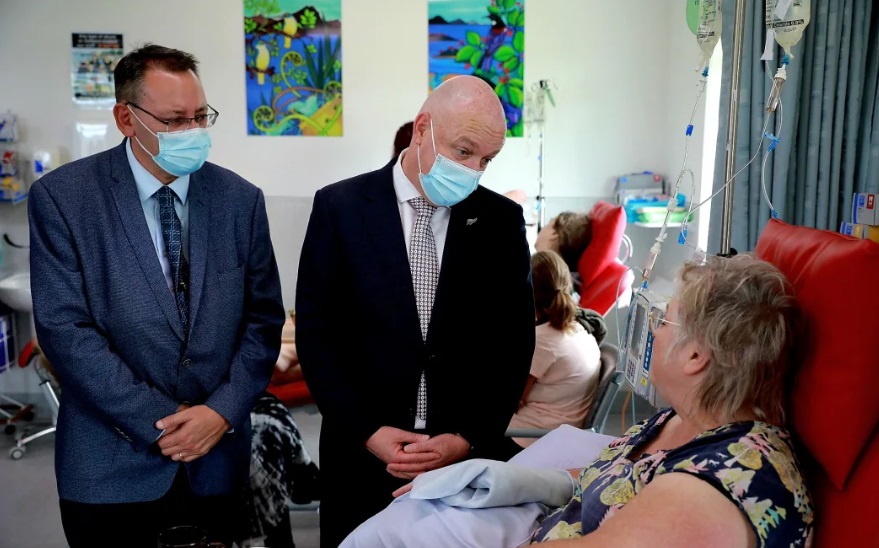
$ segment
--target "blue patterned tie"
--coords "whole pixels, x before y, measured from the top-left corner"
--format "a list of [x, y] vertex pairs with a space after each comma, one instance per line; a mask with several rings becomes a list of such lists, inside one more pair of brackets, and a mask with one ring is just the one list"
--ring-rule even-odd
[[182, 226], [174, 206], [176, 195], [170, 187], [164, 186], [155, 193], [160, 206], [160, 216], [162, 233], [165, 246], [165, 250], [171, 267], [172, 285], [177, 306], [184, 332], [188, 332], [188, 285], [189, 271], [188, 264], [182, 252]]

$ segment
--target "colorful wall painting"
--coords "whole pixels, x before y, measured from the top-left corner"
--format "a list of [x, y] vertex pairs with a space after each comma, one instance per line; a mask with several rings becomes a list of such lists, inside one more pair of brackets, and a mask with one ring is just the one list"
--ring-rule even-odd
[[248, 135], [265, 135], [342, 136], [342, 103], [341, 0], [244, 0], [245, 67]]
[[429, 27], [429, 90], [433, 90], [444, 81], [455, 76], [467, 74], [482, 78], [494, 87], [502, 103], [507, 119], [507, 136], [523, 136], [523, 116], [524, 90], [525, 0], [430, 0], [428, 5]]

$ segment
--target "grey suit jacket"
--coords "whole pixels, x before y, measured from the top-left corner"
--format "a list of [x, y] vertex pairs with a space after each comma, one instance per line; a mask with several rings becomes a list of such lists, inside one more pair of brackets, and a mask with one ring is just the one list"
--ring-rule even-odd
[[56, 472], [60, 498], [83, 503], [119, 503], [155, 500], [167, 492], [180, 465], [161, 455], [156, 444], [156, 421], [175, 412], [179, 403], [206, 404], [227, 419], [234, 428], [206, 456], [186, 465], [194, 492], [204, 496], [230, 493], [247, 479], [250, 450], [249, 414], [256, 397], [265, 389], [279, 352], [284, 315], [279, 277], [270, 236], [262, 191], [233, 173], [209, 162], [190, 177], [190, 333], [184, 334], [172, 293], [168, 290], [143, 213], [123, 144], [116, 148], [63, 166], [40, 179], [31, 189], [29, 204], [31, 239], [31, 274], [36, 328], [41, 347], [58, 372], [63, 390], [56, 437]]

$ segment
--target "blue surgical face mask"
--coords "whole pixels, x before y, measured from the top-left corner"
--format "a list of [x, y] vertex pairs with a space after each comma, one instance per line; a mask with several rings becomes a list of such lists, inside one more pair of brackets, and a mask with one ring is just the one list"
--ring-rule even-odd
[[210, 136], [204, 128], [196, 128], [174, 132], [160, 132], [156, 133], [150, 130], [129, 107], [130, 112], [146, 130], [157, 137], [159, 146], [159, 151], [157, 155], [152, 155], [135, 136], [135, 139], [144, 151], [151, 156], [158, 166], [171, 175], [181, 177], [191, 174], [201, 168], [207, 159], [211, 143]]
[[436, 158], [431, 170], [426, 174], [422, 173], [420, 154], [420, 144], [417, 150], [420, 182], [426, 198], [436, 206], [445, 207], [450, 207], [464, 200], [477, 188], [480, 178], [484, 172], [473, 170], [454, 161], [438, 153], [436, 148], [433, 127], [431, 119], [431, 137]]

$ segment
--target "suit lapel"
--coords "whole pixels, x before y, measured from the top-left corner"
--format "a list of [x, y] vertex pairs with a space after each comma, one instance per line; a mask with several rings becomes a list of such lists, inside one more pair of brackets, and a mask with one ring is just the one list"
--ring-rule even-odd
[[[466, 237], [465, 229], [468, 216], [473, 208], [463, 202], [452, 207], [447, 232], [440, 273], [440, 280], [439, 284], [441, 286], [444, 279], [448, 278], [450, 269], [454, 268], [454, 264], [456, 260], [456, 255], [459, 250], [461, 239]], [[475, 218], [475, 214], [471, 217]], [[437, 291], [439, 293], [439, 285]]]
[[364, 227], [373, 242], [372, 248], [378, 256], [382, 271], [376, 274], [382, 276], [384, 285], [405, 289], [393, 293], [401, 296], [397, 304], [403, 314], [410, 314], [414, 318], [413, 333], [421, 340], [417, 308], [415, 299], [408, 254], [405, 243], [399, 207], [393, 183], [393, 161], [375, 175], [363, 191], [365, 195], [362, 212]]
[[128, 141], [126, 140], [113, 150], [111, 166], [111, 175], [114, 180], [111, 189], [124, 231], [147, 281], [162, 310], [175, 333], [183, 341], [184, 335], [177, 307], [172, 294], [168, 287], [147, 225], [125, 149]]
[[386, 168], [379, 172], [377, 179], [365, 190], [366, 198], [366, 206], [362, 211], [364, 225], [374, 242], [376, 251], [387, 270], [388, 283], [412, 286], [411, 274], [397, 199], [393, 184], [393, 177], [391, 169]]
[[189, 253], [190, 269], [189, 320], [190, 330], [194, 326], [204, 286], [206, 264], [208, 249], [208, 238], [210, 223], [212, 196], [207, 190], [206, 186], [207, 182], [199, 172], [195, 172], [190, 177], [189, 202]]
[[429, 340], [435, 324], [442, 315], [444, 306], [448, 304], [453, 297], [455, 289], [454, 272], [459, 270], [463, 260], [460, 256], [464, 239], [470, 237], [470, 233], [476, 231], [468, 223], [473, 224], [478, 219], [477, 214], [476, 197], [472, 196], [452, 207], [448, 226], [438, 284], [436, 290], [431, 318], [431, 323], [428, 333]]

